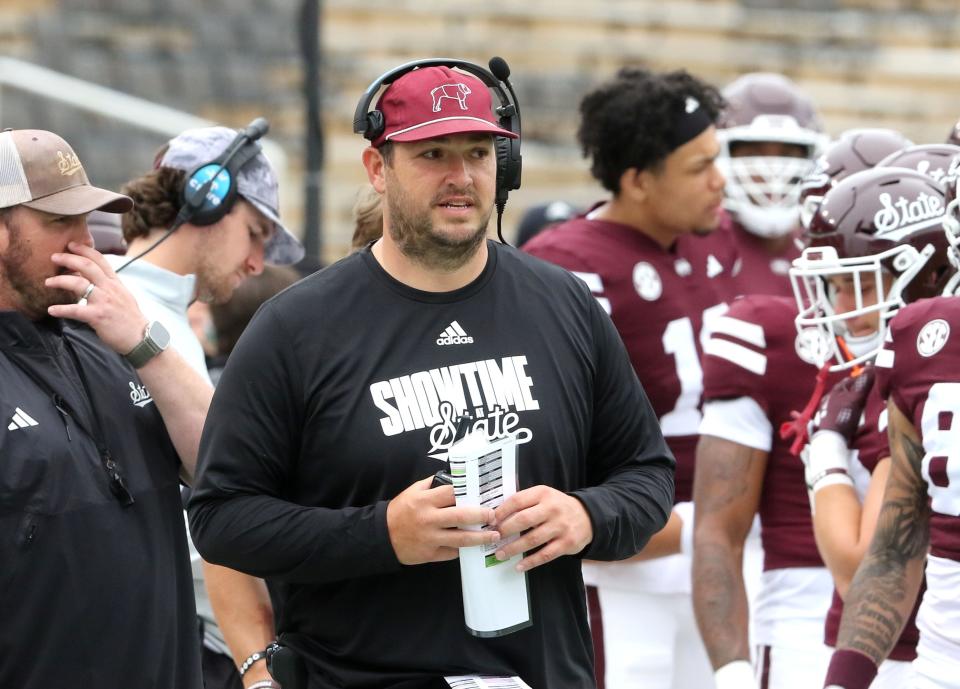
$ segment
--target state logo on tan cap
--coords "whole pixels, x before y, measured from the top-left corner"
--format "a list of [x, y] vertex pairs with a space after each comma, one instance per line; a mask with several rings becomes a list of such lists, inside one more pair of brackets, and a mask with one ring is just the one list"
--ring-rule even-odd
[[36, 210], [62, 215], [81, 215], [97, 210], [113, 213], [125, 213], [133, 207], [133, 201], [127, 196], [91, 185], [80, 160], [69, 144], [59, 136], [51, 132], [40, 130], [7, 130], [0, 133], [0, 208], [23, 205]]

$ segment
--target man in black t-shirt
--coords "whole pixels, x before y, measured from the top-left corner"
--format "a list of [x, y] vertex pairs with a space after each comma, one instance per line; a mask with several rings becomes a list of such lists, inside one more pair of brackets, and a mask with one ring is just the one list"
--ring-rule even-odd
[[[278, 603], [280, 640], [302, 657], [314, 685], [364, 688], [448, 686], [451, 677], [469, 675], [518, 676], [531, 687], [593, 688], [595, 683], [579, 559], [616, 560], [634, 555], [665, 522], [672, 502], [674, 461], [612, 323], [583, 284], [564, 270], [485, 239], [497, 178], [494, 137], [517, 137], [493, 120], [490, 90], [478, 77], [451, 67], [423, 66], [394, 79], [376, 105], [384, 126], [362, 155], [369, 181], [383, 197], [384, 235], [371, 246], [300, 282], [265, 304], [238, 343], [219, 383], [202, 441], [200, 477], [189, 507], [192, 534], [205, 559], [268, 579]], [[470, 635], [464, 624], [457, 548], [494, 543], [511, 535], [519, 539], [495, 551], [498, 562], [525, 553], [517, 568], [527, 573], [531, 626], [491, 639]], [[492, 440], [507, 434], [517, 441], [518, 491], [496, 508], [456, 506], [452, 487], [431, 488], [431, 474], [446, 467], [455, 418], [466, 411], [474, 418], [472, 430]]]

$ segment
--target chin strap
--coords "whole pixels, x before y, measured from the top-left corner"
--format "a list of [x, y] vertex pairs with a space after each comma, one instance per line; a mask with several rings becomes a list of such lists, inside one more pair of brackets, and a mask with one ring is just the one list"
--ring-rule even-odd
[[[842, 337], [836, 337], [837, 343], [843, 354], [849, 362], [855, 358], [855, 357]], [[864, 370], [861, 365], [857, 364], [852, 368], [851, 377], [857, 377], [862, 374]]]

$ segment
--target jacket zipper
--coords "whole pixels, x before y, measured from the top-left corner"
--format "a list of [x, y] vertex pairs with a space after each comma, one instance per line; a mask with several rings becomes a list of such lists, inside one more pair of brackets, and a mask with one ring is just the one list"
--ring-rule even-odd
[[59, 413], [63, 422], [68, 441], [72, 442], [72, 438], [69, 427], [68, 421], [69, 415], [65, 407], [63, 398], [59, 394], [54, 393], [52, 398], [54, 406]]
[[31, 546], [35, 538], [38, 527], [37, 521], [33, 515], [26, 514], [22, 523], [17, 544], [21, 549], [25, 549]]
[[[112, 457], [109, 449], [97, 443], [97, 447], [101, 462], [101, 466], [106, 475], [110, 491], [124, 507], [132, 505], [135, 501], [127, 486], [124, 478], [117, 463]], [[72, 441], [68, 422], [70, 415], [66, 408], [65, 400], [57, 393], [53, 393], [52, 398], [55, 407], [61, 416], [67, 436], [68, 441]]]

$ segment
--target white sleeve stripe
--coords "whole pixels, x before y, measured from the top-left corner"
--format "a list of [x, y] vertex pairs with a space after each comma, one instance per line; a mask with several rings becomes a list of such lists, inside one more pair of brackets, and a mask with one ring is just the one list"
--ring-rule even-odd
[[721, 333], [742, 340], [757, 347], [765, 348], [765, 337], [763, 327], [759, 325], [728, 316], [722, 316], [715, 319], [711, 325], [711, 331]]
[[754, 351], [742, 345], [712, 337], [707, 341], [704, 351], [705, 355], [712, 355], [728, 361], [757, 375], [764, 375], [766, 371], [767, 357], [763, 354]]
[[589, 273], [576, 271], [572, 271], [573, 274], [584, 282], [594, 294], [603, 292], [603, 285], [600, 276], [596, 273]]
[[769, 452], [772, 448], [773, 436], [773, 427], [760, 405], [751, 397], [741, 397], [736, 399], [711, 401], [704, 404], [702, 421], [699, 427], [699, 434], [713, 436], [749, 447]]
[[894, 351], [887, 349], [881, 349], [878, 353], [875, 360], [875, 364], [877, 367], [888, 368], [892, 368], [894, 363], [895, 354]]

